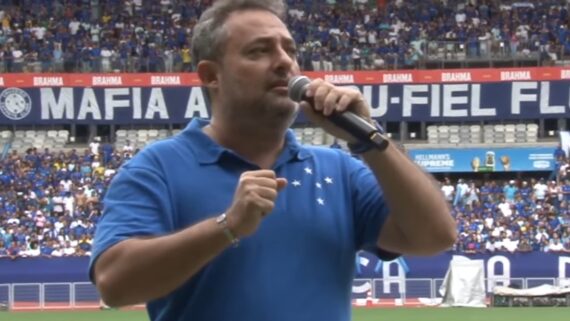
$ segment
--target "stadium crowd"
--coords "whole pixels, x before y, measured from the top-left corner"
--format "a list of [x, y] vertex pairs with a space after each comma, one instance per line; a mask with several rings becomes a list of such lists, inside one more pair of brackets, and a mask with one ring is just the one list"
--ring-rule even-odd
[[548, 252], [563, 252], [570, 253], [570, 165], [565, 153], [560, 146], [553, 151], [557, 163], [553, 172], [548, 178], [500, 181], [489, 180], [480, 184], [459, 179], [455, 187], [447, 177], [442, 183], [442, 191], [452, 208], [458, 227], [459, 237], [453, 250], [466, 253], [485, 253], [498, 251], [519, 252], [539, 251]]
[[53, 152], [48, 149], [39, 152], [37, 148], [29, 148], [23, 156], [15, 151], [6, 156], [0, 163], [0, 257], [6, 256], [11, 257], [25, 256], [29, 257], [42, 256], [52, 257], [89, 255], [95, 227], [101, 212], [101, 200], [111, 179], [121, 164], [130, 159], [135, 151], [128, 144], [119, 152], [114, 152], [112, 144], [104, 144], [94, 141], [83, 153], [74, 150]]
[[[465, 58], [512, 57], [536, 57], [544, 63], [558, 60], [570, 52], [570, 39], [568, 31], [568, 5], [566, 0], [426, 0], [287, 0], [289, 7], [287, 22], [299, 46], [298, 58], [303, 70], [349, 70], [415, 67], [422, 60], [437, 54], [440, 49], [462, 54]], [[0, 0], [0, 72], [176, 72], [192, 70], [192, 54], [189, 46], [193, 27], [204, 8], [210, 5], [213, 0], [167, 0], [153, 1], [131, 0]]]
[[[129, 145], [120, 150], [115, 150], [111, 144], [101, 144], [95, 141], [84, 151], [53, 152], [47, 149], [43, 152], [31, 147], [23, 156], [14, 151], [1, 161], [0, 182], [0, 257], [30, 257], [43, 256], [52, 257], [89, 255], [94, 231], [101, 212], [101, 200], [111, 179], [121, 165], [138, 152]], [[498, 251], [519, 252], [531, 251], [570, 252], [570, 167], [565, 156], [561, 156], [559, 170], [551, 181], [540, 179], [500, 181], [490, 180], [480, 184], [459, 179], [455, 186], [447, 177], [442, 183], [442, 192], [450, 203], [458, 223], [459, 238], [452, 251], [464, 253], [486, 253]]]
[[[568, 10], [567, 0], [519, 1], [475, 0], [434, 0], [422, 1], [400, 0], [378, 1], [356, 0], [288, 0], [289, 8], [288, 23], [299, 46], [298, 55], [300, 64], [304, 70], [327, 70], [370, 69], [413, 67], [441, 42], [461, 43], [468, 57], [487, 57], [497, 55], [525, 55], [538, 54], [547, 60], [555, 60], [570, 52], [570, 35], [567, 30]], [[189, 46], [193, 26], [203, 9], [211, 4], [211, 0], [182, 1], [178, 0], [143, 1], [139, 0], [0, 0], [0, 72], [172, 72], [192, 70], [192, 58]], [[51, 257], [89, 255], [93, 233], [101, 212], [101, 200], [111, 179], [121, 165], [136, 153], [129, 145], [116, 151], [112, 144], [92, 142], [87, 150], [54, 151], [31, 148], [24, 154], [10, 153], [0, 161], [0, 257], [43, 256]], [[459, 238], [452, 251], [467, 253], [504, 251], [537, 251], [570, 252], [570, 166], [563, 152], [557, 148], [554, 156], [559, 160], [555, 174], [539, 179], [476, 182], [442, 180], [442, 192], [448, 200], [458, 223]]]

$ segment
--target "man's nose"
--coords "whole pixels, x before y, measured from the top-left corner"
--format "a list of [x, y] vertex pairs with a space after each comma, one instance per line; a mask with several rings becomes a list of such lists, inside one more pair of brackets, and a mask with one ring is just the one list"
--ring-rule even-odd
[[280, 46], [277, 51], [276, 58], [276, 69], [277, 69], [288, 72], [290, 71], [292, 67], [296, 62], [296, 56], [292, 54]]

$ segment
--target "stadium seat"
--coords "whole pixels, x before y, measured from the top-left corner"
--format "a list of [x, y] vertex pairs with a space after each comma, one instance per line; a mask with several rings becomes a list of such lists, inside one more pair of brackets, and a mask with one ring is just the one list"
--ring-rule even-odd
[[431, 144], [437, 144], [439, 139], [438, 130], [437, 126], [433, 125], [429, 125], [431, 126], [427, 126], [427, 135], [428, 143]]
[[148, 131], [148, 135], [149, 139], [156, 139], [158, 136], [158, 130], [154, 129], [149, 129]]
[[159, 129], [158, 132], [158, 137], [161, 138], [165, 138], [169, 136], [169, 133], [167, 129]]
[[120, 129], [116, 131], [116, 135], [119, 139], [119, 137], [123, 138], [127, 136], [127, 131], [123, 129]]
[[12, 132], [8, 130], [3, 130], [0, 135], [4, 139], [10, 139], [12, 136]]
[[526, 140], [528, 142], [537, 142], [538, 138], [538, 125], [533, 123], [529, 123], [528, 125], [527, 123]]
[[25, 137], [25, 131], [20, 130], [16, 130], [14, 133], [14, 137], [18, 139], [21, 138]]
[[501, 124], [497, 124], [493, 126], [493, 129], [495, 133], [503, 133], [505, 130], [505, 125]]
[[65, 138], [67, 140], [69, 137], [69, 131], [67, 130], [59, 130], [58, 133], [58, 137]]
[[58, 136], [58, 131], [54, 130], [48, 130], [47, 133], [47, 137], [54, 138]]

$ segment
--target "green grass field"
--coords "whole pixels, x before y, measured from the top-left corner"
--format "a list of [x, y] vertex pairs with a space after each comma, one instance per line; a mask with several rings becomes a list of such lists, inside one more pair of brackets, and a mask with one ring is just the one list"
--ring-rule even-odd
[[[490, 308], [486, 309], [466, 308], [388, 308], [366, 309], [355, 309], [353, 321], [480, 321], [566, 321], [570, 320], [570, 308]], [[97, 311], [93, 312], [0, 312], [0, 320], [13, 321], [138, 321], [148, 321], [146, 313], [142, 311]]]

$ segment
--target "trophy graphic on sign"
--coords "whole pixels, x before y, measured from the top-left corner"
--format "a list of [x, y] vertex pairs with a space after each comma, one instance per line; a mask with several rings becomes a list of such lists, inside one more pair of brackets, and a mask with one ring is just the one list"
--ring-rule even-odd
[[474, 172], [478, 172], [481, 164], [480, 158], [478, 157], [474, 157], [471, 162], [471, 166]]
[[510, 171], [511, 167], [511, 160], [509, 156], [508, 155], [504, 155], [500, 157], [501, 162], [503, 166], [504, 171]]
[[494, 171], [495, 169], [495, 152], [491, 151], [487, 151], [486, 153], [485, 160], [485, 167], [486, 167], [488, 171]]

